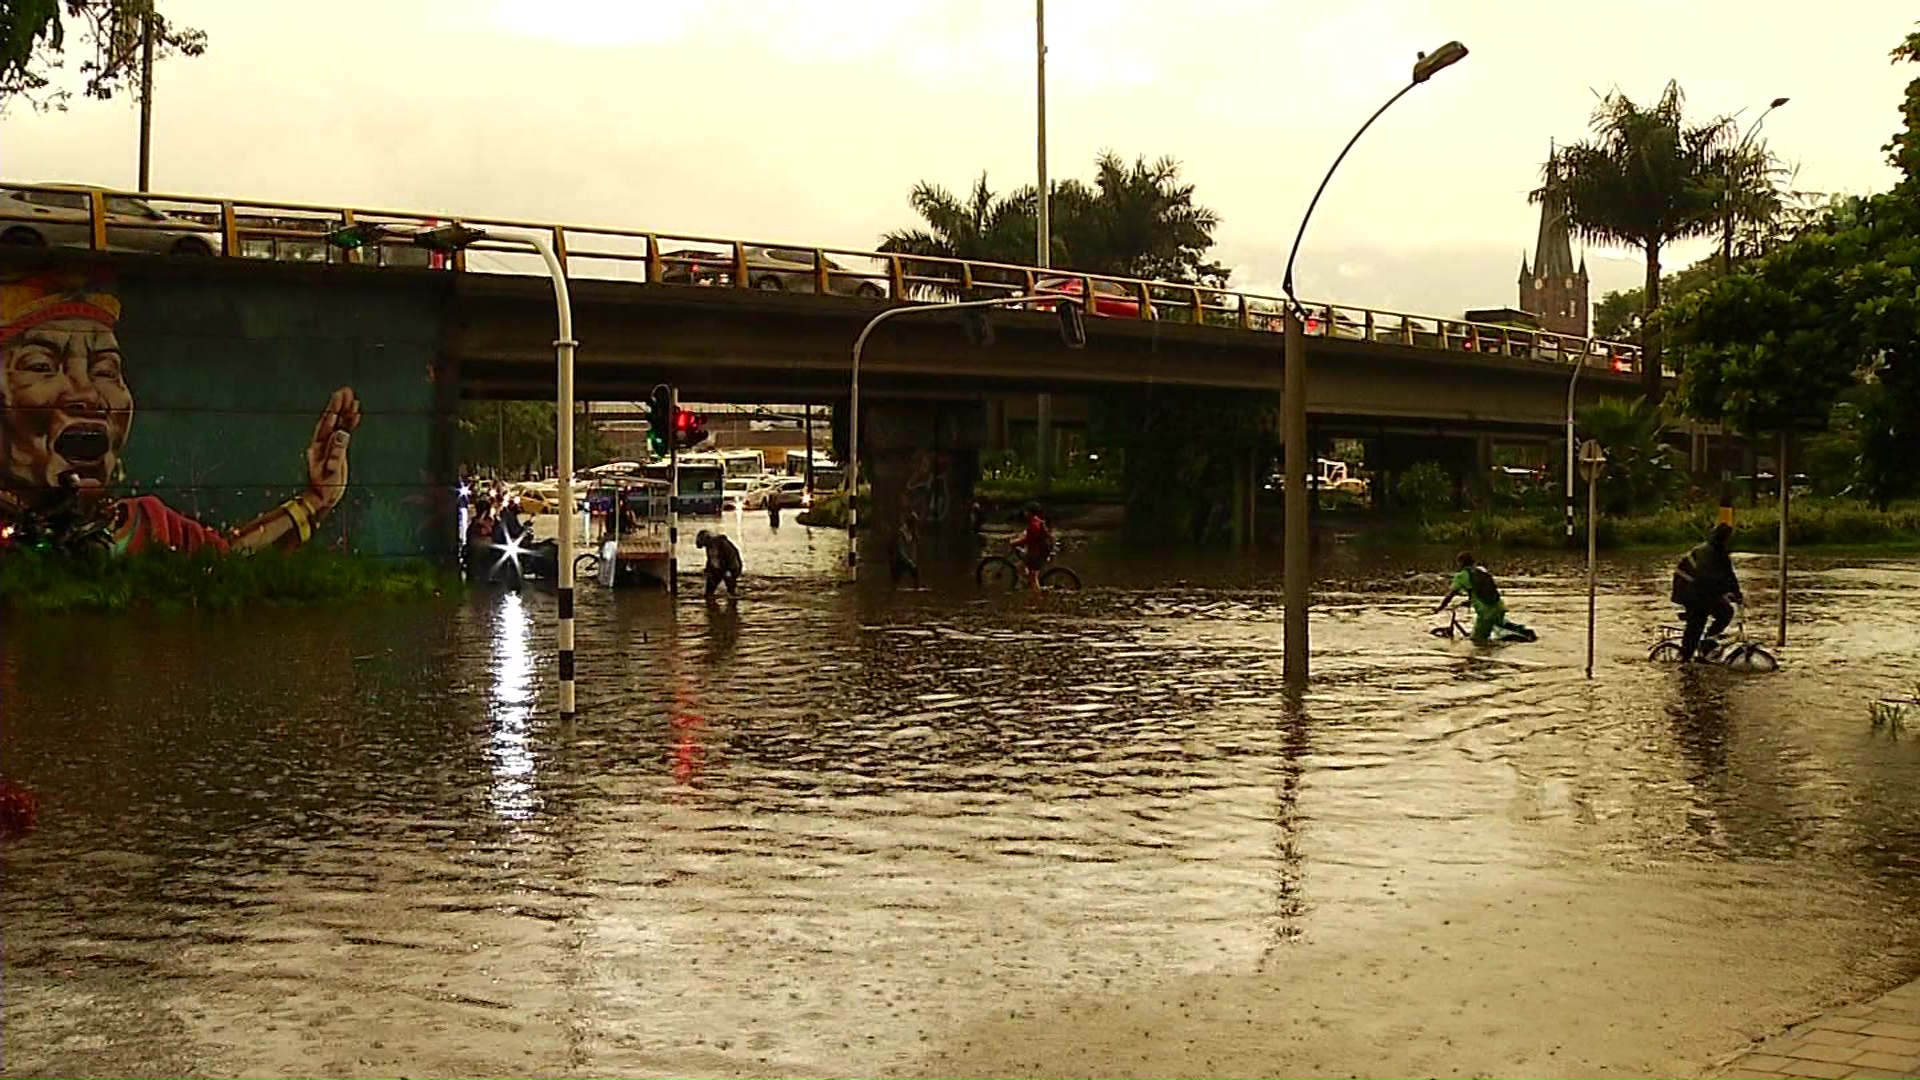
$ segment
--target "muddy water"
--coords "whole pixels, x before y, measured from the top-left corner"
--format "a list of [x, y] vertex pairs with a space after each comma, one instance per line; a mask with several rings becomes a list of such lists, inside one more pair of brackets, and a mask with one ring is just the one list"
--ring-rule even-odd
[[[1077, 596], [982, 596], [959, 586], [888, 595], [834, 587], [838, 537], [736, 521], [750, 571], [737, 606], [588, 590], [581, 607], [583, 716], [570, 732], [553, 721], [551, 597], [486, 595], [444, 608], [8, 623], [0, 651], [0, 766], [41, 796], [41, 829], [4, 847], [4, 1066], [9, 1074], [993, 1074], [1686, 1075], [1774, 1024], [1919, 971], [1920, 741], [1873, 732], [1865, 702], [1920, 679], [1920, 563], [1811, 563], [1795, 577], [1793, 643], [1769, 677], [1652, 666], [1640, 658], [1661, 619], [1658, 566], [1630, 561], [1603, 566], [1597, 677], [1583, 679], [1585, 584], [1569, 563], [1497, 565], [1516, 617], [1542, 631], [1541, 643], [1482, 651], [1426, 635], [1439, 578], [1422, 560], [1333, 552], [1314, 616], [1316, 683], [1299, 702], [1282, 693], [1277, 569], [1269, 564], [1073, 553], [1091, 588]], [[1757, 633], [1772, 634], [1767, 562], [1746, 563]]]

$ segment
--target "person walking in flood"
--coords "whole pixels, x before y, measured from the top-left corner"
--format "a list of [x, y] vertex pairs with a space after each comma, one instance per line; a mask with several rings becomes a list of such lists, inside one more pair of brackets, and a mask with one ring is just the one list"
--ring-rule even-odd
[[743, 568], [743, 561], [737, 546], [723, 534], [703, 529], [696, 534], [696, 546], [706, 551], [707, 559], [705, 573], [706, 583], [705, 596], [710, 600], [715, 596], [719, 586], [724, 582], [730, 597], [737, 596], [737, 583]]
[[1457, 571], [1450, 580], [1450, 590], [1436, 608], [1436, 612], [1445, 610], [1457, 595], [1466, 595], [1475, 613], [1472, 641], [1478, 646], [1491, 643], [1495, 630], [1512, 639], [1529, 642], [1537, 640], [1537, 635], [1527, 627], [1508, 620], [1505, 606], [1496, 583], [1488, 570], [1477, 563], [1471, 552], [1461, 551], [1456, 558]]
[[776, 493], [768, 493], [765, 503], [770, 528], [778, 531], [781, 521], [781, 505]]

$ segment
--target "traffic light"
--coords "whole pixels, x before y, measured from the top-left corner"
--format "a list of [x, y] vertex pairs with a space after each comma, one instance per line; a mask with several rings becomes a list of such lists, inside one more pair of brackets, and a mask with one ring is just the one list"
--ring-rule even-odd
[[684, 450], [691, 448], [706, 440], [708, 434], [704, 426], [704, 417], [681, 408], [675, 415], [674, 424], [677, 448]]
[[648, 443], [653, 456], [664, 456], [669, 450], [669, 436], [672, 431], [670, 418], [672, 409], [671, 392], [668, 386], [660, 384], [652, 390], [648, 404]]

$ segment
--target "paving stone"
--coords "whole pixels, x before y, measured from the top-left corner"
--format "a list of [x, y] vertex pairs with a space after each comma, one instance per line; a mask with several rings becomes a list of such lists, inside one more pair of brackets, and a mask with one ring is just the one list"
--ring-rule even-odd
[[1803, 1034], [1803, 1043], [1844, 1047], [1855, 1047], [1869, 1036], [1850, 1031], [1810, 1028]]
[[1882, 1036], [1867, 1036], [1858, 1045], [1858, 1049], [1903, 1056], [1920, 1056], [1920, 1041]]
[[1807, 1043], [1794, 1050], [1788, 1056], [1803, 1062], [1810, 1061], [1841, 1063], [1850, 1061], [1862, 1051], [1852, 1047], [1842, 1047], [1816, 1043]]
[[1787, 1073], [1796, 1063], [1785, 1057], [1763, 1052], [1748, 1054], [1738, 1059], [1736, 1063], [1740, 1068]]
[[1808, 1028], [1845, 1032], [1858, 1032], [1873, 1021], [1867, 1017], [1848, 1015], [1828, 1014], [1809, 1022]]
[[1846, 1080], [1914, 1080], [1915, 1073], [1908, 1071], [1898, 1072], [1867, 1068], [1868, 1069], [1857, 1069], [1847, 1074]]
[[1808, 1080], [1842, 1080], [1854, 1069], [1853, 1065], [1820, 1061], [1804, 1060], [1795, 1062], [1791, 1076]]
[[1886, 1053], [1868, 1050], [1858, 1055], [1849, 1063], [1856, 1067], [1875, 1068], [1911, 1074], [1920, 1069], [1920, 1055]]
[[1920, 1025], [1880, 1021], [1876, 1021], [1861, 1030], [1866, 1034], [1873, 1036], [1887, 1036], [1900, 1039], [1920, 1041]]
[[1873, 1006], [1868, 1003], [1855, 1003], [1847, 1005], [1835, 1010], [1831, 1015], [1845, 1017], [1870, 1017]]

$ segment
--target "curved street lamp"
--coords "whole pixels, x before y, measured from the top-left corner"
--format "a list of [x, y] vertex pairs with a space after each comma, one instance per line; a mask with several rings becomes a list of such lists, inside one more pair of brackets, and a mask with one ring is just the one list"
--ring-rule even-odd
[[1728, 157], [1723, 197], [1723, 230], [1722, 273], [1731, 273], [1731, 265], [1734, 223], [1733, 201], [1734, 193], [1734, 171], [1741, 157], [1771, 112], [1789, 102], [1790, 98], [1783, 96], [1774, 99], [1747, 130], [1745, 134]]
[[1309, 643], [1307, 614], [1310, 580], [1308, 561], [1309, 538], [1306, 476], [1312, 471], [1307, 449], [1305, 338], [1301, 307], [1294, 290], [1294, 264], [1307, 225], [1332, 176], [1357, 141], [1382, 114], [1409, 91], [1467, 56], [1468, 50], [1460, 41], [1450, 41], [1430, 53], [1419, 53], [1413, 66], [1410, 82], [1395, 93], [1357, 131], [1334, 160], [1309, 203], [1290, 250], [1282, 286], [1288, 302], [1285, 313], [1285, 361], [1283, 413], [1283, 462], [1285, 523], [1284, 542], [1284, 674], [1289, 685], [1302, 686], [1307, 681]]

